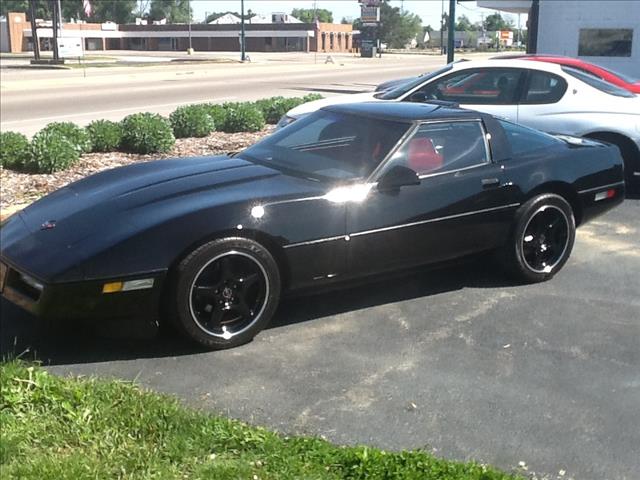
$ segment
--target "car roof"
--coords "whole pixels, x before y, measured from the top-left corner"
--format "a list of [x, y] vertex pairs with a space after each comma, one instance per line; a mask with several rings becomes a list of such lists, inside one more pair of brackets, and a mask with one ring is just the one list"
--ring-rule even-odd
[[479, 68], [494, 68], [498, 67], [507, 68], [517, 68], [539, 70], [555, 73], [561, 73], [561, 65], [532, 59], [510, 58], [504, 59], [492, 58], [485, 60], [474, 60], [454, 63], [451, 71], [456, 71]]
[[414, 102], [376, 101], [378, 102], [365, 102], [341, 104], [326, 106], [322, 110], [384, 120], [408, 123], [422, 120], [464, 118], [477, 119], [482, 117], [481, 113], [471, 110], [460, 108], [453, 104], [449, 105], [429, 102], [422, 103]]

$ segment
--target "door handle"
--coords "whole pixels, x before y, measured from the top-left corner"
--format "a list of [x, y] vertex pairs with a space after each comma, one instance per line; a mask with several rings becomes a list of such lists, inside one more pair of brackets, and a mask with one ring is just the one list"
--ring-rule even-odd
[[481, 183], [484, 188], [487, 188], [497, 186], [500, 184], [500, 180], [497, 178], [486, 178], [481, 180]]

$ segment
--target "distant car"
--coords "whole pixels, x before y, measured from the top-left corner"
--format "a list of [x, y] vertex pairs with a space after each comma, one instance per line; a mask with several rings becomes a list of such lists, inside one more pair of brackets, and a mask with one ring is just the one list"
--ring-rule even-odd
[[640, 98], [628, 91], [571, 67], [545, 62], [515, 59], [508, 60], [492, 59], [483, 61], [469, 61], [450, 64], [429, 74], [404, 83], [394, 89], [384, 91], [331, 97], [302, 105], [289, 111], [280, 122], [282, 126], [326, 105], [358, 101], [417, 102], [432, 100], [442, 100], [456, 103], [467, 108], [478, 110], [547, 132], [601, 140], [616, 144], [620, 149], [625, 161], [626, 177], [629, 188], [640, 191]]
[[428, 104], [377, 102], [326, 107], [275, 133], [232, 158], [223, 156], [164, 160], [136, 164], [99, 173], [50, 194], [9, 219], [0, 226], [0, 290], [5, 298], [35, 313], [52, 318], [80, 318], [98, 322], [110, 317], [159, 319], [162, 314], [191, 339], [208, 348], [228, 348], [248, 341], [269, 323], [283, 292], [323, 287], [340, 282], [461, 257], [472, 253], [497, 251], [504, 264], [520, 279], [529, 282], [547, 281], [563, 267], [573, 248], [576, 227], [620, 204], [624, 197], [622, 161], [617, 147], [593, 141], [563, 140], [477, 112]]
[[621, 73], [612, 71], [603, 67], [576, 58], [552, 55], [543, 55], [530, 54], [528, 55], [506, 55], [494, 57], [494, 59], [519, 59], [555, 63], [572, 67], [578, 70], [594, 75], [603, 80], [625, 89], [635, 94], [640, 94], [640, 79]]

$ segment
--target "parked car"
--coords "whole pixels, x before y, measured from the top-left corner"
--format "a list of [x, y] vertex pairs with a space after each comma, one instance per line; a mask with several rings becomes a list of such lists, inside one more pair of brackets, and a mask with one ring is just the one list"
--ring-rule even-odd
[[553, 63], [524, 60], [503, 60], [493, 59], [484, 61], [467, 61], [448, 65], [428, 75], [405, 83], [392, 90], [331, 97], [302, 105], [289, 111], [280, 122], [281, 126], [324, 106], [357, 101], [418, 102], [441, 100], [452, 102], [546, 132], [607, 141], [620, 147], [625, 163], [627, 185], [632, 189], [640, 191], [640, 98], [625, 90], [574, 68]]
[[232, 347], [250, 340], [269, 323], [282, 294], [484, 252], [498, 251], [505, 265], [522, 281], [537, 282], [550, 279], [563, 267], [573, 248], [575, 228], [624, 201], [623, 165], [617, 147], [593, 141], [564, 140], [477, 112], [428, 104], [376, 102], [327, 107], [277, 132], [234, 157], [201, 157], [140, 163], [95, 174], [48, 195], [7, 220], [0, 228], [0, 289], [5, 298], [37, 314], [53, 318], [86, 318], [98, 322], [107, 317], [159, 319], [163, 313], [191, 339], [211, 349]]
[[583, 60], [571, 57], [552, 55], [521, 54], [519, 55], [504, 55], [493, 58], [502, 60], [507, 59], [519, 59], [555, 63], [572, 67], [576, 69], [593, 75], [603, 80], [625, 89], [635, 94], [640, 94], [640, 79], [622, 73], [616, 72]]

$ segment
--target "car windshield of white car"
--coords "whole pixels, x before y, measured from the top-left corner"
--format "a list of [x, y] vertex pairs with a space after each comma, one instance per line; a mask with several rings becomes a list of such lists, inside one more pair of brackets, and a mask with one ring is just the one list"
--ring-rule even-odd
[[422, 84], [452, 69], [453, 68], [452, 64], [449, 64], [444, 67], [428, 74], [417, 77], [414, 79], [402, 84], [391, 90], [385, 91], [375, 95], [376, 98], [384, 100], [393, 100], [398, 98]]
[[409, 128], [411, 124], [323, 110], [319, 110], [291, 124], [244, 151], [239, 155], [257, 163], [264, 164], [289, 173], [319, 180], [349, 180], [367, 177], [387, 155]]
[[601, 79], [595, 76], [570, 67], [562, 66], [562, 70], [566, 73], [576, 78], [592, 87], [597, 89], [605, 93], [621, 97], [634, 97], [634, 94], [622, 88]]

